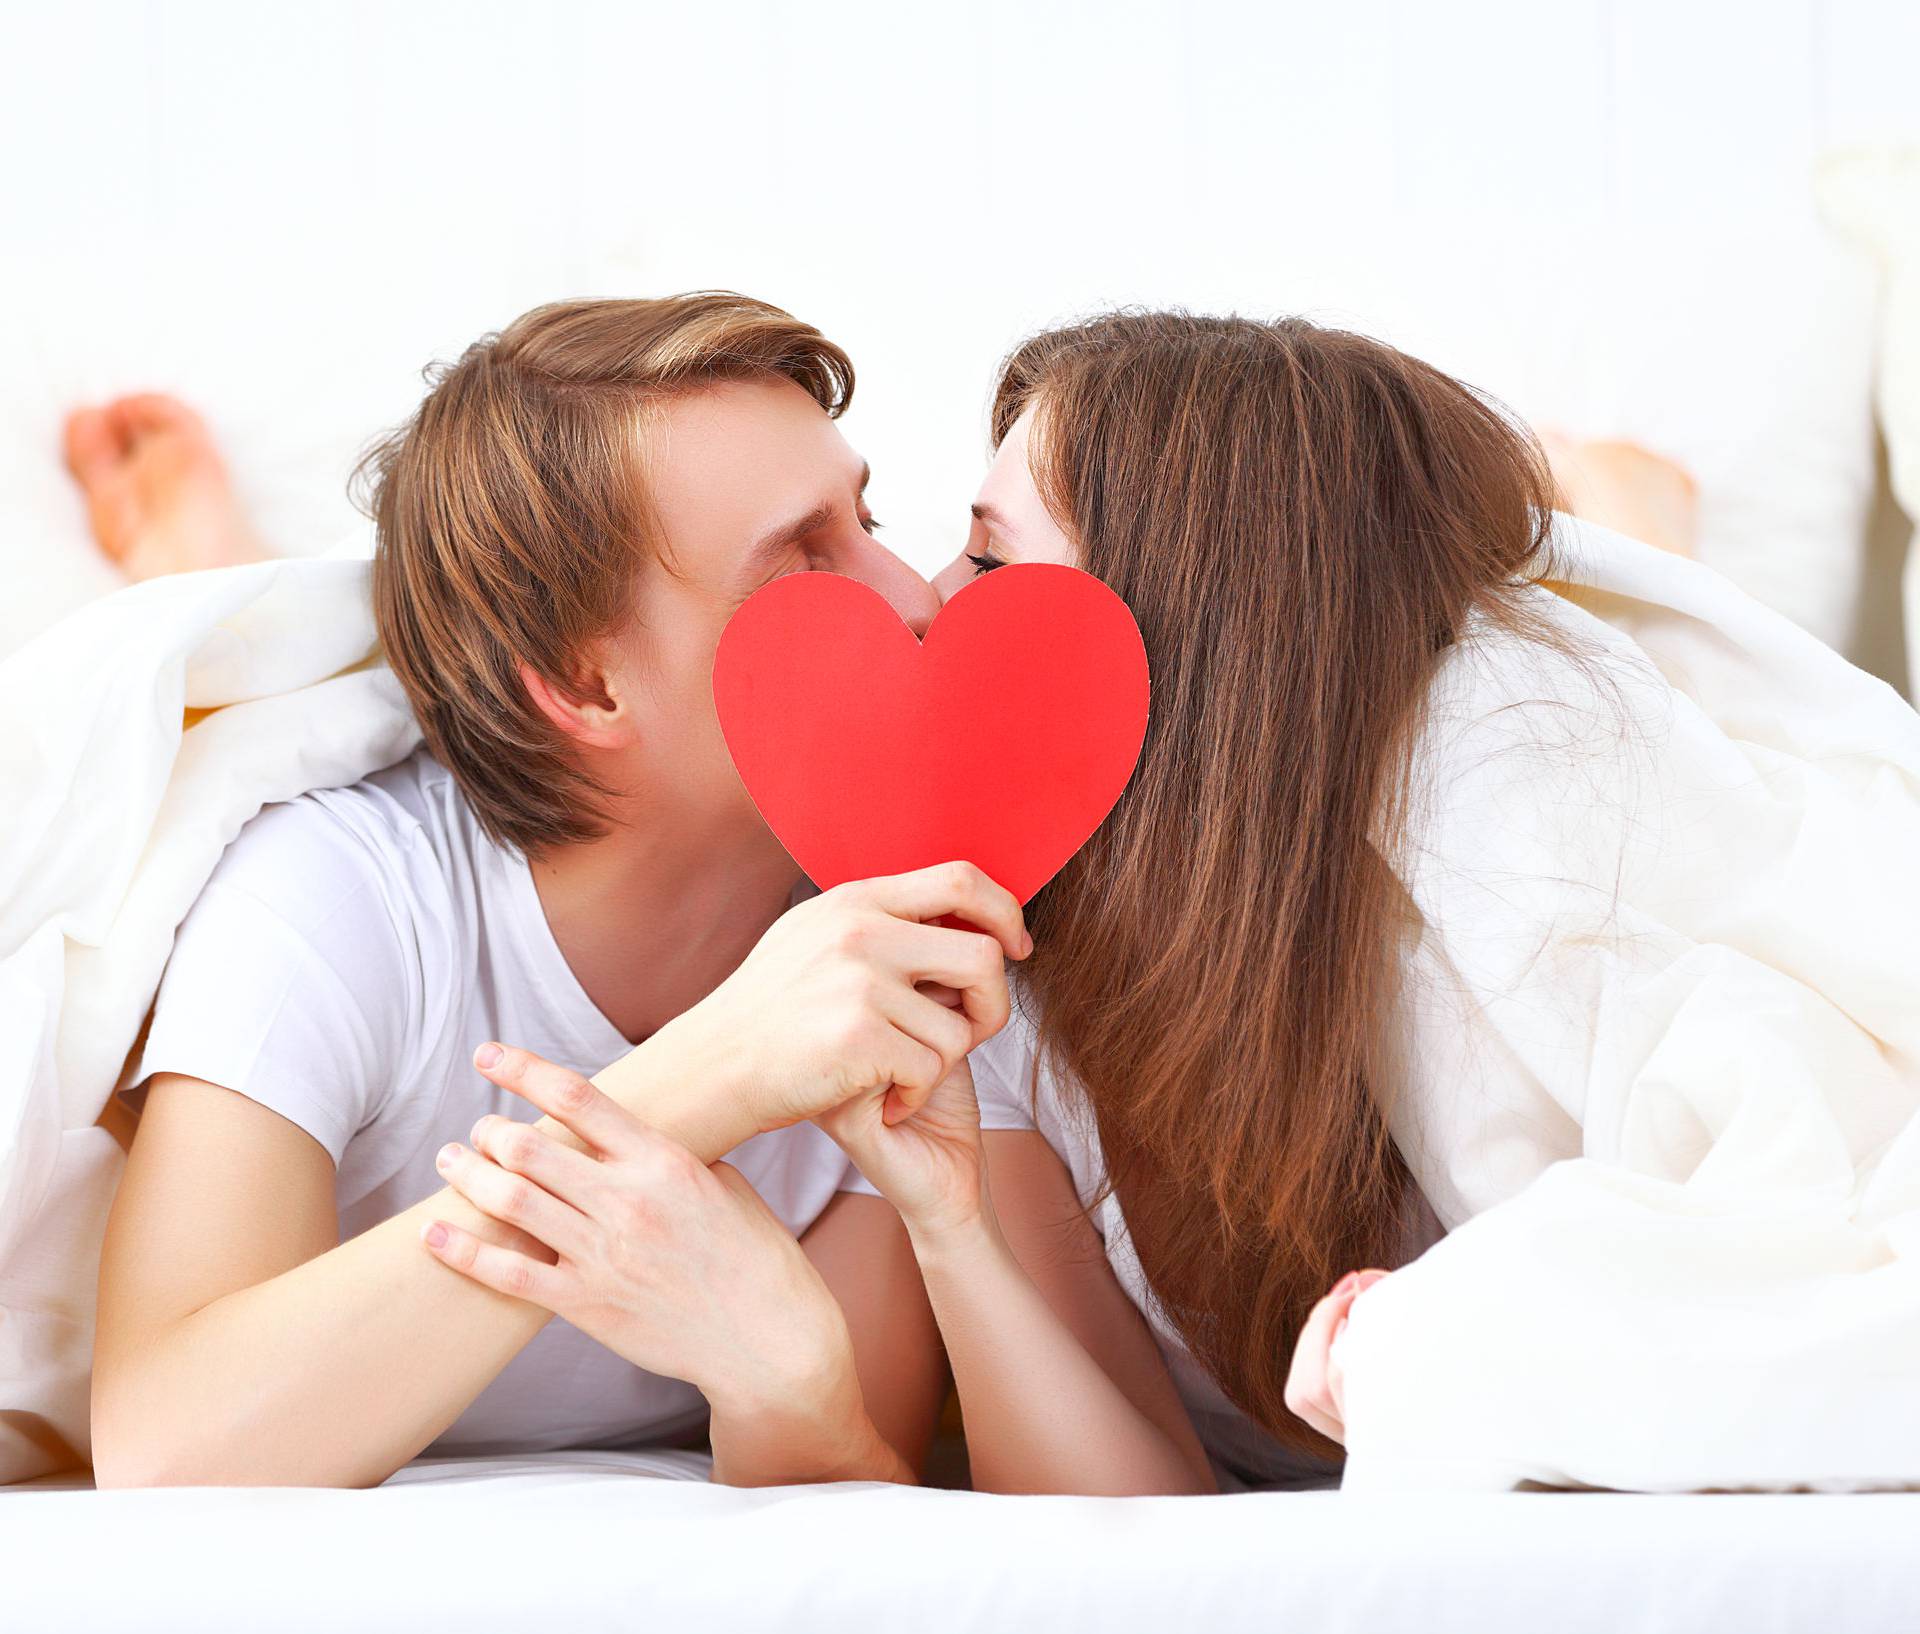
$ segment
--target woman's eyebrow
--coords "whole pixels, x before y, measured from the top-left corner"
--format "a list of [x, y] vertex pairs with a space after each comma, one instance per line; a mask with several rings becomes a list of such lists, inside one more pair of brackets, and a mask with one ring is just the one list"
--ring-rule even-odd
[[1010, 538], [1016, 537], [1015, 531], [1002, 512], [989, 505], [974, 503], [969, 507], [973, 517]]

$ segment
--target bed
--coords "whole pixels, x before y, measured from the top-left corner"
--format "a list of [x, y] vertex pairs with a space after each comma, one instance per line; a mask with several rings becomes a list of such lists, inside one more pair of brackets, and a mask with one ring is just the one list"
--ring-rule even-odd
[[48, 1477], [0, 1489], [0, 1553], [10, 1566], [3, 1625], [16, 1630], [408, 1630], [521, 1631], [536, 1620], [577, 1633], [683, 1625], [706, 1630], [902, 1627], [914, 1630], [1179, 1629], [1448, 1634], [1816, 1630], [1908, 1634], [1920, 1604], [1920, 1493], [1657, 1495], [1535, 1490], [1448, 1498], [1312, 1490], [1161, 1499], [1019, 1498], [861, 1483], [748, 1491], [706, 1484], [700, 1454], [570, 1451], [497, 1458], [415, 1460], [376, 1489], [186, 1488], [96, 1493], [85, 1476]]
[[[874, 16], [819, 17], [805, 38], [756, 0], [704, 24], [581, 6], [554, 15], [424, 6], [383, 18], [376, 52], [359, 8], [134, 8], [42, 7], [12, 56], [0, 123], [29, 154], [0, 273], [34, 321], [0, 333], [0, 653], [111, 586], [56, 457], [61, 413], [119, 390], [172, 389], [207, 409], [269, 543], [292, 554], [321, 549], [349, 519], [342, 480], [365, 435], [412, 408], [423, 363], [554, 294], [654, 292], [727, 281], [786, 303], [872, 359], [848, 433], [875, 463], [877, 504], [921, 569], [936, 567], [980, 469], [980, 391], [1011, 336], [1096, 298], [1298, 309], [1380, 331], [1548, 421], [1648, 441], [1701, 477], [1704, 557], [1877, 673], [1906, 684], [1887, 563], [1874, 560], [1873, 297], [1865, 272], [1806, 239], [1808, 158], [1911, 102], [1914, 24], [1906, 7], [1782, 0], [1729, 17], [1599, 4], [1398, 14], [1390, 28], [1368, 7], [1219, 7], [1186, 38], [1172, 9], [1097, 32], [997, 7], [896, 70]], [[0, 1485], [0, 1630], [438, 1629], [791, 1628], [1222, 1630], [1620, 1631], [1910, 1630], [1920, 1625], [1920, 1493], [1663, 1496], [1545, 1490], [1447, 1496], [1310, 1490], [1177, 1499], [1011, 1498], [861, 1484], [745, 1492], [708, 1485], [698, 1455], [571, 1451], [498, 1458], [419, 1458], [376, 1489], [185, 1488], [97, 1493], [84, 1473]], [[786, 168], [794, 85], [857, 85], [836, 107], [837, 141], [890, 209], [876, 255], [812, 254], [819, 194]], [[633, 63], [704, 43], [737, 77], [732, 119], [701, 134], [707, 165], [634, 166], [648, 135], [679, 146], [711, 87], [701, 74], [654, 75], [646, 104], [632, 96]], [[1156, 190], [1197, 201], [1155, 254], [1136, 212]], [[1012, 270], [993, 273], [955, 225], [1000, 220]], [[1304, 50], [1338, 72], [1291, 73], [1275, 98], [1271, 66]], [[1075, 172], [1085, 220], [1060, 232], [1061, 173]], [[1052, 151], [1023, 201], [1011, 158]], [[1235, 50], [1202, 49], [1208, 27], [1234, 29]], [[1110, 147], [1089, 167], [1079, 145], [1090, 128]], [[1136, 111], [1165, 101], [1180, 114], [1159, 128]], [[978, 109], [975, 120], [926, 121], [939, 106]], [[1121, 125], [1096, 117], [1125, 83]]]

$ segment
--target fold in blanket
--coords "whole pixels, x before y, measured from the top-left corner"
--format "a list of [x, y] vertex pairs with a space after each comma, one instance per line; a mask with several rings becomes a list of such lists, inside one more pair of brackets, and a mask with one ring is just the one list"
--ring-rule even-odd
[[[1470, 621], [1436, 676], [1418, 844], [1400, 867], [1419, 921], [1393, 1034], [1394, 1134], [1450, 1236], [1359, 1298], [1343, 1337], [1350, 1486], [1564, 1484], [1649, 1488], [1920, 1483], [1920, 719], [1903, 699], [1704, 566], [1561, 516], [1555, 541], [1572, 566], [1543, 604], [1604, 643], [1618, 664], [1635, 729], [1618, 735], [1608, 707]], [[98, 1121], [150, 1006], [174, 931], [231, 836], [264, 803], [355, 780], [410, 753], [419, 736], [393, 675], [376, 659], [363, 537], [326, 556], [189, 575], [124, 589], [66, 620], [0, 665], [0, 1398], [0, 1482], [30, 1477], [88, 1455], [87, 1382], [100, 1237], [124, 1156]]]
[[356, 533], [329, 554], [156, 579], [117, 591], [55, 625], [0, 663], [0, 1183], [0, 1483], [26, 1479], [89, 1457], [88, 1386], [100, 1241], [125, 1154], [99, 1122], [149, 1010], [176, 928], [228, 842], [263, 804], [356, 780], [409, 754], [420, 735], [394, 675], [376, 657], [365, 534]]
[[1456, 655], [1437, 680], [1422, 840], [1400, 873], [1422, 921], [1395, 1021], [1395, 1134], [1450, 1235], [1358, 1299], [1335, 1351], [1345, 1375], [1348, 1487], [1512, 1486], [1524, 1481], [1646, 1490], [1920, 1487], [1920, 715], [1898, 694], [1705, 566], [1562, 517], [1558, 537], [1578, 560], [1552, 604], [1562, 619], [1605, 643], [1625, 683], [1625, 733], [1579, 685], [1494, 643]]

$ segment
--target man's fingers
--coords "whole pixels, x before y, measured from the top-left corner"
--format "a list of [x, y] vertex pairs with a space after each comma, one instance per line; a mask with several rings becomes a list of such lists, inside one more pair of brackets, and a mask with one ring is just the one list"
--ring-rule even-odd
[[436, 1156], [436, 1166], [443, 1180], [481, 1212], [530, 1236], [557, 1255], [579, 1259], [584, 1250], [587, 1227], [586, 1217], [527, 1178], [503, 1169], [480, 1151], [450, 1142]]
[[[445, 1221], [430, 1221], [421, 1229], [421, 1239], [431, 1253], [444, 1264], [491, 1289], [559, 1314], [565, 1290], [564, 1278], [555, 1268], [486, 1242], [462, 1228]], [[445, 1238], [437, 1246], [430, 1238], [437, 1229]]]
[[886, 945], [886, 956], [915, 989], [922, 983], [937, 984], [958, 994], [959, 1007], [973, 1027], [969, 1049], [1000, 1031], [1009, 1017], [1010, 1001], [1004, 956], [999, 944], [990, 936], [927, 925], [898, 924]]
[[941, 1004], [915, 991], [903, 993], [898, 1009], [888, 1018], [905, 1039], [931, 1053], [930, 1059], [914, 1058], [918, 1066], [910, 1066], [905, 1074], [897, 1073], [883, 1105], [883, 1121], [890, 1126], [913, 1114], [965, 1058], [975, 1043], [972, 1026], [963, 1012]]
[[653, 1132], [585, 1076], [523, 1049], [488, 1042], [475, 1051], [473, 1067], [493, 1083], [523, 1097], [571, 1131], [594, 1150], [613, 1156], [625, 1156], [645, 1144]]
[[924, 922], [953, 914], [997, 939], [1008, 958], [1023, 959], [1032, 947], [1019, 902], [973, 863], [953, 861], [901, 874], [859, 882], [862, 893], [883, 910], [898, 917]]
[[[504, 1173], [522, 1178], [559, 1202], [563, 1210], [585, 1216], [598, 1213], [594, 1200], [606, 1186], [608, 1171], [602, 1160], [579, 1150], [558, 1135], [531, 1123], [489, 1113], [477, 1120], [470, 1133], [470, 1146]], [[576, 1244], [545, 1238], [550, 1246], [561, 1253], [576, 1254]], [[579, 1222], [571, 1219], [553, 1222], [562, 1228], [575, 1226]], [[539, 1231], [529, 1220], [527, 1229]]]
[[965, 1012], [942, 1005], [916, 992], [906, 991], [899, 996], [898, 1007], [890, 1018], [894, 1024], [917, 1042], [936, 1052], [941, 1058], [941, 1069], [934, 1082], [940, 1081], [975, 1046], [974, 1030]]

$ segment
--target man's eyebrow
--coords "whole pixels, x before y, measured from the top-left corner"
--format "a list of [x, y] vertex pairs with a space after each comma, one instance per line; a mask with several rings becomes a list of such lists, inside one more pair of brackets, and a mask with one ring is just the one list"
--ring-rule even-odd
[[830, 502], [823, 502], [806, 513], [776, 527], [759, 538], [752, 547], [752, 554], [757, 558], [767, 558], [775, 555], [827, 524], [832, 519], [834, 507]]
[[[751, 556], [760, 560], [771, 558], [832, 521], [836, 507], [833, 501], [823, 501], [804, 514], [777, 526], [760, 537], [751, 548]], [[863, 493], [871, 478], [870, 464], [863, 463], [856, 492]]]

